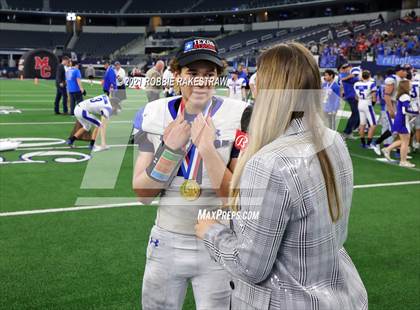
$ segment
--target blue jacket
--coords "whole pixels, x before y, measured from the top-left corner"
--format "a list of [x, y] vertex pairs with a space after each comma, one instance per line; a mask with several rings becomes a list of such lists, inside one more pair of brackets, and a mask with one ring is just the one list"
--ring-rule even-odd
[[104, 78], [104, 82], [103, 86], [104, 90], [109, 91], [111, 84], [115, 90], [116, 88], [117, 90], [117, 84], [116, 80], [117, 80], [116, 74], [113, 66], [109, 66], [105, 73]]

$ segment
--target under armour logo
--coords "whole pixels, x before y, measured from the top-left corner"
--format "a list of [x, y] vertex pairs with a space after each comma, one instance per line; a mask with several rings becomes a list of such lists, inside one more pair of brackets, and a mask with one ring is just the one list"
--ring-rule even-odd
[[154, 244], [154, 245], [156, 248], [159, 244], [159, 240], [157, 239], [153, 239], [151, 236], [149, 243], [150, 244]]

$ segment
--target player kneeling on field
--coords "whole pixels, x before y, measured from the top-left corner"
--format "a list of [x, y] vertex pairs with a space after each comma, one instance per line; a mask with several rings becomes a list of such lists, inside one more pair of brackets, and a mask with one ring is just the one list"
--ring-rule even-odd
[[101, 121], [96, 117], [100, 115], [107, 119], [111, 116], [113, 111], [109, 97], [105, 95], [101, 95], [90, 99], [83, 101], [76, 105], [74, 112], [75, 118], [76, 116], [78, 122], [83, 126], [75, 132], [66, 142], [70, 147], [73, 147], [74, 141], [80, 138], [85, 132], [89, 132], [92, 127], [95, 127], [92, 133], [89, 148], [95, 151], [96, 150], [94, 147], [96, 137], [98, 132], [98, 128], [102, 126]]

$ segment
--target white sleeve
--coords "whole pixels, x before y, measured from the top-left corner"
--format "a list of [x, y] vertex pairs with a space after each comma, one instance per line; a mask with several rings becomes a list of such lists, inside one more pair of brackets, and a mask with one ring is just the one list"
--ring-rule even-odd
[[123, 80], [125, 78], [126, 74], [125, 70], [122, 68], [120, 70], [120, 76]]
[[255, 85], [256, 83], [256, 77], [257, 73], [254, 73], [250, 78], [249, 84], [251, 85]]
[[377, 91], [377, 88], [376, 83], [372, 83], [371, 85], [371, 89], [372, 93], [373, 91]]

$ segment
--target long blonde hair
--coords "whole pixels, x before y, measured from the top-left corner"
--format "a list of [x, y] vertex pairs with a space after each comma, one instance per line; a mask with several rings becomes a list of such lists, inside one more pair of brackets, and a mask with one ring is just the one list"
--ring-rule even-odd
[[259, 62], [257, 84], [258, 92], [249, 127], [249, 142], [246, 149], [240, 156], [232, 177], [231, 186], [231, 199], [230, 204], [233, 209], [238, 210], [238, 201], [240, 181], [245, 165], [257, 152], [283, 134], [289, 126], [292, 119], [298, 115], [304, 115], [307, 120], [312, 131], [312, 137], [311, 141], [317, 149], [317, 154], [326, 185], [330, 215], [334, 223], [340, 218], [340, 197], [336, 186], [333, 168], [322, 143], [322, 137], [325, 127], [319, 125], [319, 117], [321, 109], [321, 98], [320, 94], [321, 82], [319, 68], [310, 52], [301, 44], [293, 42], [294, 43], [280, 44], [269, 49], [260, 55]]

